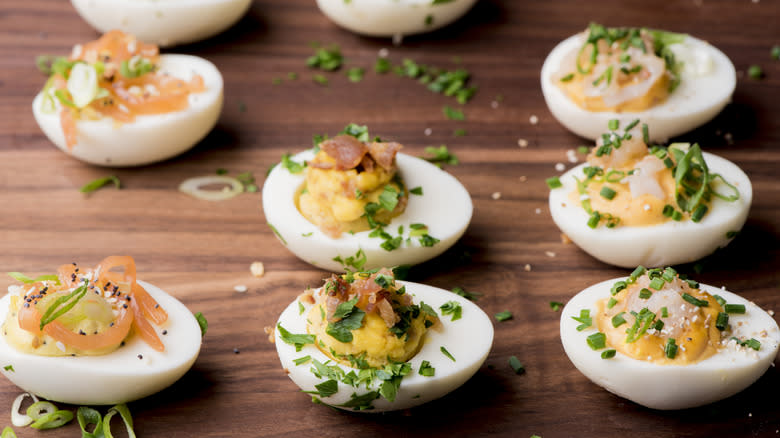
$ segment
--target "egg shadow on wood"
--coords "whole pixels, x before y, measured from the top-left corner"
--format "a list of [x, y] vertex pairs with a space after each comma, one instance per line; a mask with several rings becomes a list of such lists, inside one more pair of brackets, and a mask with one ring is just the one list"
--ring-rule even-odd
[[267, 28], [266, 21], [252, 4], [247, 12], [234, 24], [229, 28], [218, 34], [206, 39], [185, 45], [175, 47], [166, 51], [186, 53], [205, 56], [211, 54], [216, 54], [230, 52], [245, 45], [249, 46], [255, 43], [261, 38], [267, 34]]
[[189, 400], [205, 400], [211, 398], [214, 394], [214, 388], [219, 384], [218, 371], [210, 371], [198, 368], [196, 365], [177, 381], [174, 384], [155, 394], [140, 400], [133, 402], [134, 410], [154, 412], [160, 410], [170, 409], [178, 404], [187, 404]]
[[758, 130], [758, 125], [755, 110], [745, 103], [733, 102], [727, 105], [713, 120], [690, 132], [675, 137], [673, 141], [696, 143], [700, 144], [704, 150], [709, 150], [721, 148], [739, 147], [742, 141], [752, 138]]

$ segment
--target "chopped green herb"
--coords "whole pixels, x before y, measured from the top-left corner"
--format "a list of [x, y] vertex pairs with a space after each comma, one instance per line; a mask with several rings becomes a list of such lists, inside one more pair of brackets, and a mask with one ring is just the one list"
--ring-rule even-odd
[[563, 307], [563, 303], [555, 301], [550, 301], [549, 303], [550, 307], [552, 310], [557, 312], [558, 311]]
[[714, 294], [713, 293], [713, 297], [719, 305], [723, 306], [726, 304], [726, 300], [722, 297], [720, 295]]
[[275, 235], [279, 238], [284, 245], [288, 245], [286, 241], [279, 232], [272, 224], [268, 223], [267, 224], [271, 229]]
[[554, 177], [547, 178], [545, 181], [549, 188], [552, 189], [559, 188], [563, 186], [558, 176], [552, 176]]
[[448, 350], [443, 346], [442, 347], [441, 345], [440, 350], [443, 354], [454, 362], [456, 361], [456, 360]]
[[347, 257], [346, 259], [342, 259], [340, 255], [332, 259], [341, 264], [345, 268], [352, 268], [358, 271], [361, 271], [367, 260], [367, 257], [365, 253], [361, 248], [355, 254], [355, 255]]
[[391, 68], [391, 64], [389, 60], [385, 58], [377, 58], [374, 66], [374, 70], [375, 72], [380, 74], [384, 74], [390, 71]]
[[682, 298], [686, 301], [698, 307], [707, 307], [709, 303], [708, 302], [707, 300], [701, 300], [687, 293], [683, 293]]
[[653, 278], [649, 284], [649, 287], [656, 290], [661, 290], [664, 286], [665, 282], [663, 278], [659, 277], [655, 277], [657, 278]]
[[99, 178], [92, 181], [82, 186], [79, 190], [83, 193], [90, 193], [99, 189], [100, 188], [112, 183], [114, 184], [115, 188], [120, 189], [121, 185], [120, 181], [115, 175], [110, 175], [110, 176]]
[[616, 350], [614, 349], [607, 349], [601, 353], [601, 358], [604, 359], [609, 359], [614, 358], [616, 354]]
[[35, 278], [30, 278], [23, 274], [19, 272], [8, 272], [7, 274], [11, 277], [20, 282], [27, 284], [39, 282], [44, 281], [52, 281], [59, 285], [60, 283], [57, 275], [52, 274], [46, 275], [41, 275]]
[[646, 288], [642, 288], [640, 291], [639, 296], [639, 298], [644, 299], [649, 299], [652, 295], [652, 291]]
[[340, 48], [336, 45], [332, 45], [328, 47], [320, 47], [316, 49], [315, 54], [309, 57], [306, 62], [306, 65], [311, 68], [318, 68], [322, 70], [331, 71], [337, 70], [342, 66], [343, 58], [340, 52]]
[[587, 337], [586, 340], [591, 349], [598, 350], [606, 347], [606, 334], [598, 332]]
[[746, 312], [746, 308], [744, 304], [725, 304], [724, 309], [726, 313], [733, 314], [745, 314]]
[[495, 314], [494, 317], [495, 317], [497, 321], [502, 322], [513, 318], [513, 314], [510, 311], [506, 310], [508, 311], [503, 311]]
[[458, 287], [452, 288], [452, 292], [467, 299], [471, 301], [477, 301], [482, 295], [482, 293], [470, 291], [466, 291], [465, 289]]
[[716, 321], [716, 327], [717, 329], [722, 331], [727, 329], [728, 328], [729, 316], [726, 312], [719, 312]]
[[668, 317], [668, 310], [666, 306], [665, 306], [660, 309], [661, 313], [661, 316], [664, 318]]
[[569, 73], [561, 78], [560, 81], [563, 82], [570, 82], [574, 77], [575, 76], [574, 73]]
[[639, 313], [635, 315], [635, 320], [632, 326], [627, 331], [626, 343], [632, 343], [641, 338], [654, 324], [655, 318], [655, 314], [645, 307], [646, 308], [641, 309]]
[[415, 195], [422, 196], [423, 194], [423, 188], [420, 186], [419, 186], [409, 190], [410, 193]]
[[617, 194], [616, 191], [606, 186], [603, 186], [600, 191], [600, 195], [604, 198], [608, 200], [613, 200]]
[[763, 76], [763, 72], [762, 68], [758, 65], [751, 65], [748, 69], [748, 76], [752, 79], [757, 80], [762, 78]]
[[305, 168], [305, 164], [299, 163], [291, 159], [291, 154], [287, 153], [282, 155], [281, 162], [282, 167], [288, 170], [290, 173], [295, 174], [301, 173]]
[[588, 154], [589, 150], [590, 149], [586, 146], [580, 146], [577, 148], [577, 152], [581, 154]]
[[339, 304], [333, 316], [334, 319], [339, 319], [338, 321], [327, 324], [326, 333], [338, 341], [345, 343], [351, 342], [353, 338], [352, 330], [358, 329], [362, 326], [363, 320], [365, 316], [365, 312], [355, 306], [358, 296], [352, 300]]
[[423, 376], [430, 377], [434, 376], [435, 374], [435, 368], [431, 366], [429, 361], [425, 360], [424, 359], [421, 363], [418, 373]]
[[610, 119], [608, 122], [608, 129], [614, 131], [618, 129], [619, 127], [619, 120], [615, 119]]
[[364, 73], [365, 69], [358, 67], [353, 67], [348, 70], [346, 74], [349, 80], [354, 83], [360, 82], [363, 78]]
[[465, 136], [467, 133], [465, 129], [455, 129], [453, 133], [454, 136], [459, 137]]
[[451, 321], [455, 321], [462, 318], [462, 308], [460, 304], [456, 301], [449, 301], [444, 304], [440, 306], [440, 308], [442, 315], [451, 315]]
[[509, 364], [515, 373], [519, 375], [524, 373], [525, 371], [524, 365], [522, 364], [516, 356], [513, 355], [509, 357]]
[[327, 78], [321, 74], [314, 74], [316, 75], [312, 76], [312, 80], [316, 83], [322, 86], [327, 86], [329, 82]]
[[15, 372], [14, 367], [11, 365], [6, 365], [5, 367], [4, 365], [4, 370], [7, 371], [11, 372]]
[[617, 328], [621, 325], [626, 323], [626, 321], [623, 316], [626, 312], [621, 312], [611, 318], [611, 320], [613, 327]]
[[580, 312], [580, 316], [576, 317], [572, 316], [574, 320], [581, 323], [577, 328], [577, 331], [581, 331], [591, 326], [592, 324], [592, 319], [590, 315], [590, 309], [582, 309]]
[[678, 349], [678, 347], [674, 338], [668, 338], [664, 350], [666, 357], [670, 359], [674, 359], [676, 356]]
[[304, 345], [309, 344], [313, 344], [315, 341], [315, 336], [310, 334], [293, 334], [288, 331], [282, 327], [280, 323], [277, 323], [277, 330], [279, 331], [280, 339], [284, 342], [295, 347], [296, 351], [300, 351]]
[[773, 46], [770, 52], [770, 54], [772, 59], [779, 60], [780, 58], [780, 46], [776, 46], [778, 45], [774, 46]]
[[137, 62], [131, 59], [122, 61], [120, 65], [120, 74], [126, 78], [136, 78], [141, 76], [154, 70], [154, 66], [148, 59], [142, 58], [136, 58]]
[[305, 306], [299, 301], [298, 300], [298, 305], [299, 315], [303, 314], [305, 311]]
[[607, 308], [610, 309], [614, 307], [618, 302], [615, 298], [610, 298], [607, 303]]
[[356, 411], [361, 410], [366, 410], [373, 409], [372, 401], [380, 397], [379, 391], [372, 391], [358, 396], [355, 392], [350, 395], [350, 400], [343, 404], [338, 406], [343, 407], [351, 408]]
[[441, 164], [455, 165], [459, 164], [459, 160], [454, 154], [450, 153], [446, 145], [442, 145], [437, 148], [432, 146], [425, 147], [424, 151], [427, 154], [432, 155], [432, 157], [422, 157], [426, 160], [433, 163], [438, 165], [440, 168]]
[[338, 381], [330, 379], [316, 385], [315, 386], [318, 394], [323, 398], [328, 397], [338, 392]]
[[458, 120], [460, 121], [465, 120], [465, 116], [463, 112], [464, 111], [454, 109], [448, 106], [444, 106], [443, 108], [443, 112], [446, 117], [451, 120]]

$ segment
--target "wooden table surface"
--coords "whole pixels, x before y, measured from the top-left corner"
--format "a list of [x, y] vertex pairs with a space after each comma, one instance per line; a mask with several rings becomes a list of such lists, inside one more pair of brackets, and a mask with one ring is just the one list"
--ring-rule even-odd
[[[440, 31], [404, 39], [399, 47], [387, 39], [364, 38], [335, 27], [310, 0], [255, 0], [246, 16], [229, 31], [203, 42], [166, 51], [203, 56], [219, 66], [225, 81], [225, 105], [216, 129], [191, 151], [163, 163], [138, 168], [112, 169], [89, 166], [60, 152], [40, 133], [29, 106], [46, 79], [34, 67], [35, 54], [68, 54], [72, 46], [98, 36], [64, 0], [3, 0], [0, 10], [0, 266], [0, 271], [46, 273], [71, 260], [90, 266], [110, 254], [134, 255], [141, 278], [167, 290], [195, 312], [202, 311], [211, 323], [196, 364], [178, 383], [158, 394], [130, 404], [138, 436], [470, 436], [565, 437], [576, 436], [695, 437], [776, 436], [780, 427], [780, 375], [774, 366], [755, 385], [730, 399], [697, 409], [667, 412], [650, 410], [606, 392], [578, 372], [564, 354], [559, 338], [559, 312], [551, 311], [549, 301], [564, 301], [588, 285], [628, 273], [597, 261], [562, 239], [549, 214], [545, 178], [557, 174], [555, 164], [568, 163], [566, 151], [586, 143], [557, 124], [544, 104], [538, 77], [543, 59], [558, 41], [585, 28], [590, 20], [609, 25], [641, 25], [689, 33], [714, 44], [730, 57], [739, 72], [734, 100], [715, 121], [679, 139], [694, 141], [740, 165], [753, 181], [754, 201], [744, 231], [727, 249], [708, 259], [696, 278], [706, 284], [723, 285], [767, 309], [780, 309], [780, 181], [780, 61], [770, 59], [770, 48], [780, 43], [780, 1], [686, 0], [663, 2], [616, 0], [598, 2], [481, 0], [463, 19]], [[467, 187], [475, 205], [472, 223], [459, 243], [437, 259], [414, 268], [409, 279], [447, 289], [461, 287], [485, 294], [477, 303], [490, 315], [510, 309], [515, 319], [495, 324], [496, 338], [486, 363], [466, 385], [439, 400], [405, 412], [372, 415], [338, 412], [313, 403], [286, 376], [262, 328], [273, 325], [282, 309], [307, 285], [316, 286], [329, 274], [300, 261], [284, 248], [265, 223], [259, 192], [219, 203], [200, 202], [177, 191], [180, 181], [224, 168], [235, 174], [251, 170], [261, 184], [266, 171], [282, 154], [310, 147], [312, 134], [337, 134], [349, 121], [368, 125], [372, 133], [403, 143], [410, 154], [422, 155], [425, 146], [446, 144], [462, 164], [445, 168]], [[394, 64], [405, 58], [444, 68], [468, 68], [479, 91], [463, 108], [466, 121], [447, 120], [441, 107], [458, 105], [450, 98], [429, 92], [411, 80], [371, 71], [379, 50], [386, 47]], [[328, 73], [329, 86], [317, 86], [305, 64], [314, 42], [339, 45], [346, 59], [342, 72]], [[104, 189], [85, 197], [78, 189], [86, 182], [113, 173], [123, 181], [122, 190]], [[8, 412], [19, 389], [2, 378], [0, 390], [0, 426], [10, 424]], [[354, 66], [368, 69], [362, 83], [349, 83], [343, 71]], [[79, 436], [76, 423], [44, 434], [49, 437]], [[266, 276], [254, 279], [248, 269], [254, 260], [265, 263]], [[528, 371], [516, 376], [506, 361], [515, 354]], [[765, 78], [752, 81], [745, 73], [752, 63], [763, 67]], [[17, 428], [18, 437], [39, 436], [35, 430]], [[233, 291], [241, 283], [250, 289], [244, 294]], [[0, 276], [3, 291], [12, 279]], [[298, 80], [288, 80], [287, 72], [298, 72]], [[527, 139], [528, 147], [518, 148], [518, 139]], [[454, 136], [455, 129], [466, 129], [466, 136]], [[678, 268], [692, 275], [693, 264]]]

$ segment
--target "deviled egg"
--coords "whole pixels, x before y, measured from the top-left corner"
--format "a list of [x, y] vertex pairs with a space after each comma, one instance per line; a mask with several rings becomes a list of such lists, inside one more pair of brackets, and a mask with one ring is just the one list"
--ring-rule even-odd
[[415, 283], [395, 281], [390, 270], [382, 269], [375, 273], [360, 272], [331, 277], [321, 288], [307, 291], [290, 304], [281, 314], [275, 330], [274, 340], [284, 371], [302, 390], [314, 394], [321, 402], [337, 408], [374, 412], [405, 409], [439, 398], [459, 387], [475, 374], [486, 358], [492, 346], [493, 330], [491, 321], [479, 307], [462, 297], [440, 289]]
[[458, 19], [472, 7], [476, 0], [452, 0], [446, 1], [434, 0], [317, 0], [317, 4], [322, 12], [335, 23], [344, 28], [357, 33], [370, 36], [389, 36], [417, 34], [434, 30], [444, 26]]
[[64, 152], [88, 163], [111, 166], [135, 166], [163, 160], [179, 154], [195, 145], [214, 127], [221, 111], [223, 99], [223, 81], [220, 73], [211, 62], [194, 56], [173, 54], [160, 55], [156, 46], [143, 43], [133, 36], [112, 30], [94, 42], [75, 46], [69, 58], [56, 58], [51, 67], [51, 75], [43, 89], [34, 99], [32, 109], [36, 120], [47, 137]]
[[11, 286], [8, 294], [0, 300], [0, 308], [3, 316], [0, 340], [0, 362], [3, 374], [12, 382], [24, 390], [50, 400], [74, 404], [98, 405], [124, 403], [153, 394], [171, 385], [189, 370], [199, 354], [202, 334], [196, 318], [182, 303], [151, 284], [137, 280], [133, 258], [113, 256], [105, 259], [94, 269], [81, 269], [75, 264], [61, 265], [57, 275], [25, 280], [24, 284]]
[[587, 162], [573, 168], [561, 176], [547, 180], [550, 187], [549, 205], [553, 221], [575, 244], [599, 260], [622, 267], [642, 265], [652, 267], [680, 264], [697, 260], [728, 244], [744, 225], [752, 200], [752, 187], [749, 179], [740, 168], [728, 160], [702, 151], [698, 144], [674, 143], [665, 148], [658, 146], [648, 147], [647, 125], [640, 125], [637, 119], [624, 126], [614, 119], [609, 123], [610, 131], [601, 137], [588, 155]]
[[654, 409], [683, 409], [715, 402], [740, 392], [761, 377], [775, 359], [780, 343], [780, 330], [772, 317], [753, 303], [731, 292], [685, 279], [671, 268], [649, 270], [639, 267], [629, 277], [606, 281], [592, 286], [575, 295], [563, 309], [560, 326], [561, 338], [565, 352], [578, 370], [598, 385], [617, 395]]
[[251, 0], [191, 0], [184, 2], [176, 0], [71, 0], [72, 4], [81, 17], [99, 32], [108, 32], [116, 29], [136, 35], [139, 39], [165, 47], [189, 43], [205, 39], [224, 31], [238, 21], [246, 12], [251, 4]]
[[666, 141], [671, 137], [694, 129], [715, 117], [730, 100], [736, 85], [736, 71], [728, 57], [712, 45], [688, 35], [641, 28], [609, 28], [592, 23], [585, 32], [569, 37], [554, 48], [545, 60], [541, 72], [541, 84], [546, 103], [554, 117], [573, 133], [594, 140], [601, 134], [601, 127], [613, 118], [627, 123], [636, 118], [641, 118], [651, 127], [652, 141]]
[[402, 146], [393, 142], [371, 141], [366, 127], [350, 124], [339, 136], [322, 141], [315, 149], [284, 157], [280, 165], [274, 167], [265, 181], [262, 194], [266, 220], [281, 242], [299, 258], [321, 268], [333, 271], [373, 269], [378, 267], [417, 264], [437, 256], [453, 245], [465, 231], [471, 219], [473, 207], [468, 192], [454, 177], [427, 161], [398, 152]]

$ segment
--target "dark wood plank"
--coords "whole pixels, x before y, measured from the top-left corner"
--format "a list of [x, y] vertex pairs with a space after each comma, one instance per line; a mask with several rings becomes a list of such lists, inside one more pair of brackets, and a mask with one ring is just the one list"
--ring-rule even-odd
[[[754, 182], [754, 204], [744, 232], [729, 248], [709, 260], [698, 279], [707, 284], [724, 285], [768, 309], [780, 309], [780, 184], [776, 178], [780, 155], [780, 62], [769, 59], [770, 47], [780, 42], [780, 3], [721, 0], [658, 2], [609, 0], [600, 2], [481, 0], [463, 20], [430, 34], [406, 38], [397, 48], [387, 39], [363, 38], [335, 27], [308, 0], [255, 0], [247, 16], [222, 36], [173, 50], [209, 58], [225, 77], [225, 107], [216, 130], [191, 151], [164, 163], [133, 169], [110, 170], [86, 165], [62, 154], [41, 134], [30, 112], [30, 101], [44, 82], [32, 62], [38, 53], [68, 53], [72, 45], [97, 36], [64, 0], [4, 0], [0, 6], [0, 206], [0, 270], [45, 273], [64, 262], [95, 263], [108, 254], [125, 253], [135, 256], [142, 278], [158, 285], [210, 319], [210, 329], [195, 367], [179, 382], [159, 394], [130, 404], [139, 436], [346, 436], [364, 434], [383, 436], [615, 436], [628, 434], [639, 437], [775, 436], [780, 417], [775, 401], [780, 376], [774, 367], [748, 390], [723, 402], [684, 412], [662, 412], [646, 409], [612, 395], [588, 381], [567, 360], [558, 337], [558, 313], [549, 310], [549, 300], [564, 301], [587, 285], [627, 273], [594, 260], [572, 245], [563, 244], [549, 214], [544, 178], [556, 174], [555, 163], [566, 163], [566, 151], [585, 143], [563, 129], [546, 110], [538, 82], [542, 59], [557, 42], [595, 21], [610, 25], [640, 25], [690, 33], [723, 49], [741, 73], [732, 104], [712, 123], [680, 138], [696, 141], [741, 165]], [[205, 205], [175, 190], [182, 179], [226, 168], [234, 172], [251, 171], [259, 178], [284, 153], [307, 148], [314, 133], [335, 133], [350, 121], [368, 124], [372, 132], [405, 144], [408, 152], [419, 156], [427, 145], [447, 144], [463, 164], [447, 168], [470, 190], [475, 206], [474, 220], [462, 240], [442, 257], [413, 269], [412, 280], [448, 289], [459, 286], [485, 294], [478, 304], [489, 314], [508, 309], [516, 318], [496, 325], [496, 340], [486, 364], [466, 385], [439, 401], [405, 412], [380, 415], [343, 413], [314, 404], [286, 377], [263, 330], [306, 285], [315, 285], [328, 274], [298, 260], [279, 243], [265, 224], [259, 194], [247, 194], [223, 203]], [[447, 121], [441, 108], [456, 103], [395, 75], [378, 76], [369, 70], [381, 48], [387, 48], [394, 63], [408, 56], [422, 63], [450, 68], [461, 65], [471, 71], [480, 92], [464, 107], [466, 122]], [[340, 45], [349, 65], [369, 69], [362, 83], [351, 84], [342, 72], [330, 75], [329, 87], [314, 85], [304, 63], [312, 41]], [[77, 191], [84, 182], [109, 173], [117, 174], [126, 186], [122, 191], [102, 190], [86, 198]], [[19, 389], [2, 379], [0, 393], [0, 426], [9, 423], [7, 412]], [[517, 377], [506, 363], [510, 355], [518, 355], [528, 371]], [[759, 82], [743, 75], [751, 64], [761, 64], [767, 76]], [[268, 274], [259, 280], [250, 276], [249, 264], [263, 260]], [[78, 425], [72, 424], [46, 436], [78, 436]], [[237, 283], [250, 286], [244, 295], [232, 290]], [[287, 72], [299, 72], [298, 81], [287, 81]], [[465, 137], [452, 136], [459, 127], [468, 130]], [[33, 436], [33, 431], [16, 429], [20, 437]], [[520, 137], [529, 141], [528, 148], [517, 147]], [[0, 276], [2, 291], [11, 282]]]

